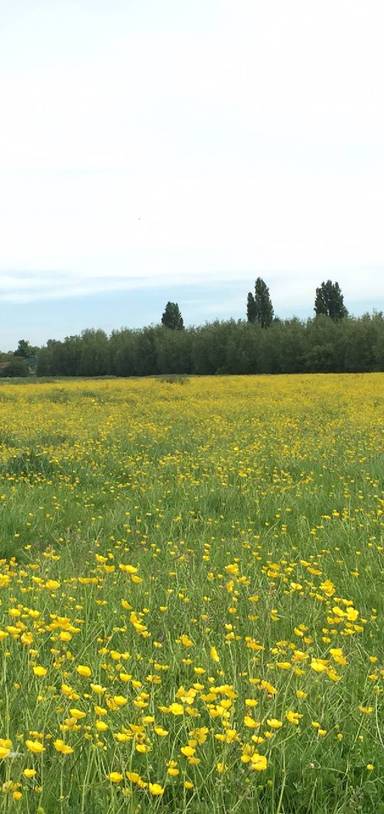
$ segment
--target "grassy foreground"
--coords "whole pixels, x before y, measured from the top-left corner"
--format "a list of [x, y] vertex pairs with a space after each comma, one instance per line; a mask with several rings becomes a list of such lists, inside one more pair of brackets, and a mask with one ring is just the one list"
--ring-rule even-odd
[[171, 382], [152, 379], [0, 384], [0, 638], [1, 660], [0, 725], [0, 811], [54, 814], [180, 813], [333, 814], [384, 812], [383, 494], [384, 374], [338, 376], [220, 377]]

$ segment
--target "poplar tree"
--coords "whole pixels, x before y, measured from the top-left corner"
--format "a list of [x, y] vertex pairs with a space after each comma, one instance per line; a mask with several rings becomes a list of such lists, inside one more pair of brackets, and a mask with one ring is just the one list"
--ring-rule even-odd
[[314, 308], [316, 316], [323, 315], [329, 316], [331, 319], [336, 320], [340, 319], [348, 315], [348, 312], [344, 304], [344, 299], [338, 282], [333, 283], [330, 279], [326, 282], [322, 282], [320, 287], [316, 288], [316, 294]]
[[269, 327], [273, 321], [274, 311], [268, 287], [264, 281], [259, 276], [255, 283], [255, 295], [249, 292], [247, 302], [247, 318], [249, 322], [260, 324], [263, 328]]
[[164, 327], [175, 330], [182, 330], [184, 327], [183, 319], [178, 305], [179, 304], [168, 301], [165, 308], [164, 312], [162, 316], [161, 322]]
[[253, 295], [250, 291], [248, 294], [247, 303], [247, 320], [252, 323], [255, 322], [256, 317], [256, 313], [255, 300]]

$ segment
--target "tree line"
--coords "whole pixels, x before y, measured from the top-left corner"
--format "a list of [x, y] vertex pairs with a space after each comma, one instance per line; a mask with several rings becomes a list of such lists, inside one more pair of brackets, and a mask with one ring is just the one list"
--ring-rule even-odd
[[328, 280], [316, 289], [314, 317], [306, 320], [295, 318], [282, 320], [275, 316], [269, 290], [264, 281], [257, 278], [254, 293], [250, 292], [247, 299], [247, 319], [218, 321], [195, 327], [185, 327], [178, 303], [167, 302], [160, 325], [134, 329], [114, 330], [109, 336], [102, 330], [85, 330], [79, 335], [69, 336], [62, 340], [49, 340], [43, 348], [34, 348], [22, 339], [8, 364], [16, 372], [9, 372], [3, 361], [2, 375], [25, 375], [32, 372], [40, 376], [136, 376], [171, 374], [245, 374], [319, 372], [359, 372], [384, 370], [384, 317], [382, 313], [366, 314], [358, 318], [349, 316], [338, 284]]
[[62, 341], [51, 340], [38, 353], [36, 373], [40, 376], [138, 376], [162, 374], [235, 374], [325, 372], [342, 372], [384, 370], [384, 319], [382, 313], [336, 321], [324, 315], [304, 322], [297, 319], [277, 320], [266, 330], [259, 325], [239, 320], [217, 321], [200, 327], [171, 330], [158, 326], [134, 330], [125, 329], [114, 331], [109, 337], [103, 330], [85, 330], [81, 335], [68, 337]]

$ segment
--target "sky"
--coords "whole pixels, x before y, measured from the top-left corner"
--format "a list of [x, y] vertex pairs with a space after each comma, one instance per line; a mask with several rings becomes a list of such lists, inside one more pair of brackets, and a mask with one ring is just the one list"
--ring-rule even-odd
[[22, 336], [37, 344], [91, 327], [136, 327], [159, 322], [167, 300], [178, 301], [186, 324], [201, 324], [208, 320], [245, 317], [246, 297], [259, 275], [266, 281], [278, 316], [312, 316], [315, 287], [328, 278], [339, 281], [350, 313], [384, 309], [384, 107], [382, 101], [384, 6], [381, 0], [133, 0], [0, 0], [0, 349], [14, 347]]

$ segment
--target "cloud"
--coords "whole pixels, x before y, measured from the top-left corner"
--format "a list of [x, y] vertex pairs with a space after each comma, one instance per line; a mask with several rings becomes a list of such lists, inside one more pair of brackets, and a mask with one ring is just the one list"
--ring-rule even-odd
[[330, 278], [340, 283], [347, 306], [352, 313], [384, 307], [384, 266], [369, 268], [340, 269], [332, 268], [324, 269], [320, 267], [312, 271], [289, 269], [278, 270], [244, 269], [235, 274], [228, 268], [214, 268], [208, 276], [200, 272], [191, 272], [186, 276], [171, 272], [148, 276], [131, 276], [122, 270], [119, 274], [79, 273], [56, 270], [28, 270], [0, 271], [0, 301], [17, 304], [56, 301], [86, 297], [107, 293], [134, 291], [142, 291], [143, 304], [149, 290], [160, 298], [178, 296], [185, 308], [211, 319], [234, 315], [235, 319], [245, 314], [245, 304], [248, 291], [253, 289], [256, 277], [261, 276], [268, 283], [276, 314], [283, 316], [312, 314], [315, 289], [324, 280]]
[[104, 292], [110, 292], [144, 287], [149, 284], [149, 280], [141, 277], [133, 278], [127, 278], [110, 275], [104, 277], [100, 276], [96, 277], [78, 275], [61, 271], [45, 271], [19, 271], [0, 273], [0, 299], [5, 302], [19, 303], [40, 302], [51, 300], [58, 300], [96, 294]]
[[[122, 290], [217, 285], [218, 295], [207, 308], [209, 313], [224, 314], [227, 304], [239, 309], [241, 299], [259, 275], [269, 283], [276, 312], [312, 311], [314, 288], [327, 277], [340, 281], [347, 302], [379, 302], [384, 296], [382, 217], [384, 206], [384, 113], [381, 101], [384, 54], [381, 44], [384, 16], [381, 0], [325, 0], [317, 5], [306, 0], [273, 0], [269, 3], [194, 0], [191, 4], [170, 0], [90, 1], [22, 2], [8, 5], [0, 29], [0, 96], [3, 110], [0, 132], [0, 297], [4, 302], [19, 303], [60, 300]], [[224, 293], [223, 286], [231, 286], [231, 295]]]

